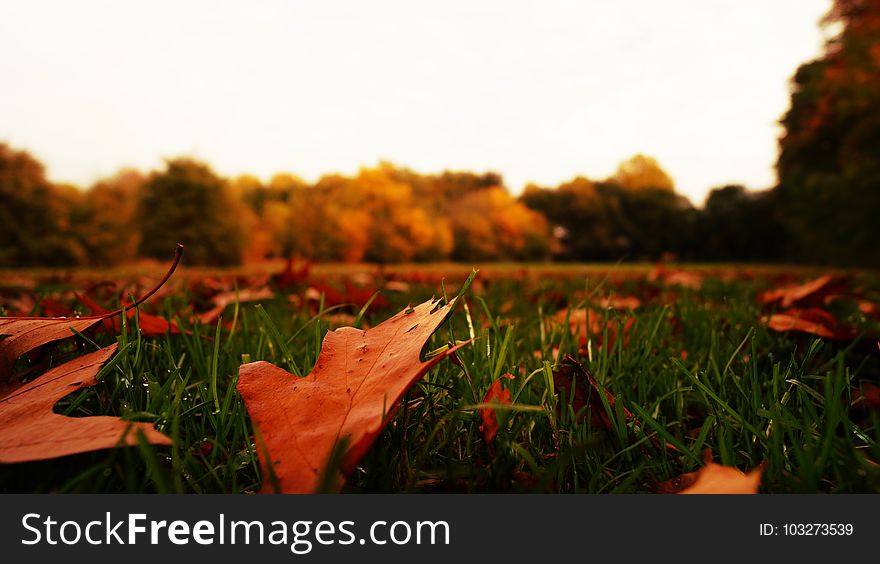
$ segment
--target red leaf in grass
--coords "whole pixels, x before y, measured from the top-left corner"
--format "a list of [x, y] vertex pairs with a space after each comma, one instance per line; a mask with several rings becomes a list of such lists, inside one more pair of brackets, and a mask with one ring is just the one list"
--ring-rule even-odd
[[[596, 380], [583, 368], [579, 362], [567, 354], [561, 362], [553, 369], [553, 379], [554, 391], [558, 394], [565, 391], [565, 401], [570, 401], [574, 413], [582, 420], [588, 417], [592, 428], [599, 428], [610, 429], [612, 424], [599, 394], [604, 392], [610, 407], [614, 410], [616, 402], [615, 396], [600, 386]], [[623, 406], [623, 413], [625, 418], [628, 422], [633, 419], [633, 414]]]
[[271, 276], [271, 281], [278, 288], [282, 290], [288, 290], [298, 287], [308, 280], [310, 273], [311, 263], [307, 261], [295, 266], [293, 258], [289, 258], [287, 262], [284, 270]]
[[[138, 326], [142, 335], [149, 337], [161, 336], [167, 333], [174, 334], [182, 333], [175, 321], [170, 322], [164, 318], [156, 315], [133, 309], [127, 309], [126, 316], [133, 323], [136, 317]], [[102, 319], [102, 324], [105, 330], [114, 335], [118, 334], [121, 330], [121, 321], [118, 314], [111, 317], [112, 312], [102, 307], [86, 296], [78, 294], [79, 301], [91, 310], [93, 314], [107, 316]]]
[[44, 297], [40, 302], [39, 306], [43, 314], [48, 317], [63, 317], [71, 315], [73, 313], [72, 309], [63, 303], [58, 298], [48, 297]]
[[[363, 307], [373, 296], [377, 292], [373, 288], [357, 286], [346, 280], [344, 283], [346, 288], [344, 293], [339, 291], [331, 285], [320, 282], [316, 282], [307, 289], [304, 297], [308, 300], [319, 301], [322, 293], [324, 297], [324, 307], [330, 307], [341, 305], [352, 305], [358, 308]], [[383, 296], [379, 293], [371, 303], [371, 308], [382, 308], [390, 306], [390, 302]]]
[[859, 334], [856, 330], [837, 321], [835, 317], [829, 313], [818, 308], [797, 309], [793, 308], [782, 312], [763, 317], [762, 321], [771, 330], [778, 332], [796, 332], [814, 335], [831, 340], [852, 340]]
[[880, 386], [869, 383], [861, 383], [859, 388], [853, 391], [853, 396], [852, 406], [858, 409], [867, 410], [880, 411]]
[[53, 405], [63, 397], [82, 388], [97, 385], [96, 377], [101, 367], [116, 350], [116, 344], [77, 358], [53, 369], [34, 380], [24, 384], [0, 384], [0, 463], [12, 463], [46, 459], [113, 447], [121, 444], [134, 445], [137, 440], [136, 431], [143, 431], [147, 441], [156, 444], [171, 444], [170, 439], [154, 429], [151, 424], [127, 422], [113, 416], [68, 417], [53, 412]]
[[846, 280], [842, 277], [830, 275], [824, 275], [800, 284], [764, 291], [757, 296], [758, 303], [762, 305], [770, 305], [778, 302], [781, 308], [789, 308], [796, 304], [804, 302], [819, 302], [826, 296], [836, 292], [846, 286]]
[[669, 273], [664, 279], [667, 286], [672, 286], [676, 285], [685, 288], [699, 290], [702, 286], [703, 280], [703, 276], [697, 272], [689, 271], [677, 271]]
[[[621, 330], [615, 317], [602, 312], [597, 312], [587, 308], [569, 310], [559, 310], [554, 318], [556, 322], [564, 323], [567, 317], [570, 332], [577, 335], [581, 348], [586, 347], [589, 340], [593, 339], [601, 346], [605, 344], [607, 350], [612, 350], [620, 333], [622, 333], [624, 347], [628, 344], [630, 330], [635, 321], [634, 317], [628, 317]], [[602, 343], [606, 335], [607, 328], [607, 343]]]
[[[511, 394], [508, 389], [502, 388], [501, 384], [503, 379], [514, 379], [514, 375], [506, 374], [493, 382], [482, 401], [483, 404], [489, 404], [496, 403], [500, 405], [509, 405], [511, 402]], [[492, 444], [499, 428], [498, 420], [494, 408], [483, 407], [479, 411], [482, 422], [480, 428], [487, 446]]]
[[22, 355], [48, 343], [68, 338], [74, 335], [73, 331], [83, 332], [102, 320], [103, 316], [91, 316], [80, 318], [32, 318], [28, 317], [10, 318], [0, 318], [0, 336], [5, 337], [0, 340], [0, 382], [9, 380], [12, 376], [12, 368], [18, 358]]
[[628, 310], [637, 310], [641, 305], [641, 300], [634, 296], [621, 296], [616, 294], [612, 294], [600, 299], [595, 302], [597, 306], [603, 309]]
[[695, 289], [696, 290], [701, 288], [703, 281], [703, 275], [695, 271], [673, 270], [668, 270], [663, 263], [658, 263], [652, 271], [647, 275], [647, 280], [654, 282], [661, 281], [670, 286], [676, 285], [685, 288]]
[[118, 315], [123, 311], [135, 307], [153, 295], [170, 277], [179, 263], [182, 253], [183, 245], [178, 245], [173, 262], [167, 273], [153, 289], [138, 299], [134, 303], [114, 312], [77, 318], [58, 318], [30, 317], [0, 318], [0, 383], [10, 379], [13, 365], [20, 356], [43, 345], [73, 336], [73, 330], [81, 332], [86, 330], [106, 318]]
[[[326, 334], [315, 367], [309, 375], [299, 378], [269, 363], [261, 361], [242, 365], [237, 386], [256, 429], [257, 448], [263, 466], [264, 490], [291, 493], [307, 493], [317, 489], [334, 446], [342, 439], [348, 440], [341, 470], [346, 474], [353, 469], [378, 435], [405, 392], [431, 368], [459, 347], [449, 348], [424, 363], [420, 358], [421, 349], [451, 311], [452, 305], [443, 306], [432, 300], [399, 313], [375, 327], [365, 331], [346, 326]], [[342, 482], [339, 476], [336, 485], [341, 487]]]
[[248, 288], [238, 292], [232, 291], [218, 293], [211, 299], [215, 307], [208, 311], [199, 315], [199, 319], [202, 324], [210, 324], [216, 321], [229, 305], [233, 304], [237, 301], [240, 303], [274, 299], [275, 293], [268, 287], [262, 287], [258, 288]]
[[713, 463], [711, 459], [711, 451], [706, 452], [706, 465], [698, 471], [683, 474], [658, 485], [656, 489], [657, 493], [702, 494], [757, 494], [760, 487], [764, 465], [760, 465], [749, 473], [745, 473], [734, 467], [725, 466]]

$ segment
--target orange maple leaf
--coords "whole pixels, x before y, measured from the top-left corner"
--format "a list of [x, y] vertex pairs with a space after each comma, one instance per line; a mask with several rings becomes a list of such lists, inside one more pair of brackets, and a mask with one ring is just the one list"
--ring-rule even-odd
[[[315, 491], [320, 483], [330, 457], [339, 441], [346, 440], [346, 447], [341, 468], [344, 473], [350, 472], [372, 444], [405, 392], [431, 368], [463, 345], [448, 348], [424, 363], [420, 358], [421, 349], [452, 310], [453, 304], [443, 306], [433, 299], [399, 313], [375, 327], [365, 331], [346, 326], [326, 334], [315, 367], [309, 375], [299, 378], [276, 366], [262, 361], [241, 365], [237, 388], [244, 400], [257, 434], [257, 449], [260, 456], [265, 480], [263, 490], [287, 493], [306, 493]], [[342, 478], [338, 475], [335, 486], [342, 487]]]
[[19, 383], [0, 385], [0, 463], [11, 463], [49, 459], [67, 455], [114, 447], [121, 444], [134, 445], [137, 439], [135, 431], [142, 431], [147, 441], [156, 444], [171, 444], [170, 438], [155, 430], [150, 423], [133, 423], [109, 416], [69, 417], [54, 413], [53, 406], [61, 398], [77, 390], [97, 384], [96, 376], [102, 366], [116, 350], [116, 344], [74, 359], [49, 371], [36, 379], [24, 384]]

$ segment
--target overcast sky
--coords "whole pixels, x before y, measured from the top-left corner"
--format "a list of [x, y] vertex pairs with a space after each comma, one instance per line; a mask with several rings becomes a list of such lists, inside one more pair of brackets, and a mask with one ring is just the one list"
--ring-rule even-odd
[[30, 151], [46, 164], [51, 179], [86, 185], [127, 165], [148, 170], [161, 166], [162, 158], [186, 154], [205, 160], [224, 176], [251, 172], [265, 179], [284, 170], [312, 180], [329, 171], [352, 172], [383, 159], [427, 173], [447, 169], [500, 172], [516, 194], [528, 181], [550, 186], [579, 175], [600, 179], [610, 175], [620, 161], [639, 152], [654, 156], [676, 181], [678, 190], [700, 204], [710, 188], [732, 182], [760, 189], [774, 184], [779, 119], [789, 103], [789, 79], [799, 64], [820, 54], [824, 36], [816, 23], [830, 6], [829, 0], [693, 0], [465, 1], [420, 2], [413, 0], [295, 1], [24, 1], [0, 0], [0, 140]]

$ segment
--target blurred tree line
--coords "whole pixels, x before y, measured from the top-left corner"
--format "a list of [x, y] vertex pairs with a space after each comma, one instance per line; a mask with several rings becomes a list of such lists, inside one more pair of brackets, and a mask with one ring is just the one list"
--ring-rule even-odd
[[672, 255], [682, 259], [774, 260], [780, 247], [769, 243], [779, 234], [770, 193], [752, 193], [737, 185], [714, 190], [702, 211], [674, 191], [672, 180], [653, 158], [638, 155], [624, 162], [613, 176], [601, 182], [578, 178], [554, 188], [528, 187], [519, 198], [512, 196], [497, 173], [446, 172], [429, 176], [386, 163], [360, 170], [355, 176], [326, 175], [312, 185], [291, 174], [277, 174], [266, 183], [251, 175], [223, 180], [206, 164], [187, 158], [170, 159], [164, 169], [147, 174], [127, 169], [84, 190], [48, 182], [41, 164], [27, 153], [0, 144], [0, 219], [0, 266], [105, 266], [143, 258], [166, 259], [178, 240], [186, 245], [189, 264], [234, 265], [244, 262], [296, 256], [318, 261], [372, 262], [526, 260], [653, 260]]
[[654, 260], [666, 257], [705, 261], [801, 261], [869, 266], [880, 266], [880, 249], [871, 226], [880, 214], [880, 0], [836, 0], [823, 23], [830, 33], [823, 56], [800, 67], [792, 80], [791, 106], [782, 119], [777, 187], [757, 193], [736, 185], [714, 188], [701, 209], [676, 192], [671, 178], [653, 158], [640, 154], [622, 163], [614, 175], [601, 181], [579, 177], [555, 187], [528, 186], [519, 198], [512, 196], [497, 173], [453, 172], [425, 175], [387, 163], [360, 170], [356, 176], [328, 175], [311, 184], [291, 174], [278, 174], [265, 183], [251, 175], [225, 180], [205, 164], [186, 158], [168, 160], [165, 169], [147, 174], [127, 169], [84, 190], [47, 181], [42, 165], [29, 154], [0, 143], [0, 267], [33, 266], [110, 265], [140, 257], [166, 259], [178, 240], [186, 245], [188, 263], [230, 265], [276, 257], [298, 256], [319, 261], [367, 261], [379, 263], [445, 260]]

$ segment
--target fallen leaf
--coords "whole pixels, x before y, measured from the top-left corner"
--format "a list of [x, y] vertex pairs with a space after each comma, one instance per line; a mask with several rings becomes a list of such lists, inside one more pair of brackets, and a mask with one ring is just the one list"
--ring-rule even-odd
[[80, 318], [32, 318], [28, 317], [12, 318], [0, 318], [0, 336], [4, 337], [0, 342], [0, 382], [11, 380], [12, 375], [12, 367], [20, 356], [43, 345], [74, 336], [74, 331], [81, 332], [85, 331], [102, 320], [102, 316], [91, 316]]
[[[511, 394], [508, 389], [502, 388], [501, 384], [503, 379], [514, 379], [514, 375], [506, 374], [493, 382], [482, 401], [483, 404], [491, 404], [496, 403], [500, 405], [509, 405], [511, 402]], [[497, 416], [494, 408], [481, 408], [479, 411], [482, 422], [480, 429], [483, 435], [486, 444], [491, 445], [496, 437], [499, 426]]]
[[831, 340], [852, 340], [859, 334], [856, 330], [837, 321], [835, 317], [829, 313], [818, 308], [797, 309], [793, 308], [782, 312], [762, 317], [762, 322], [771, 330], [778, 332], [798, 332], [813, 335]]
[[13, 365], [20, 356], [46, 344], [74, 336], [73, 331], [83, 332], [106, 318], [118, 315], [124, 311], [135, 307], [153, 295], [171, 276], [179, 263], [182, 254], [183, 246], [178, 244], [173, 262], [168, 271], [155, 287], [133, 303], [114, 312], [96, 315], [73, 318], [64, 317], [60, 318], [30, 317], [0, 318], [0, 369], [0, 383], [11, 379]]
[[116, 351], [115, 344], [89, 354], [79, 357], [53, 369], [28, 383], [0, 385], [0, 463], [13, 463], [49, 459], [79, 453], [109, 448], [122, 444], [135, 445], [137, 441], [136, 431], [143, 431], [147, 441], [154, 444], [171, 444], [170, 439], [154, 429], [151, 424], [127, 422], [112, 416], [69, 417], [54, 413], [53, 406], [58, 400], [77, 390], [97, 384], [96, 376], [102, 366]]
[[241, 290], [237, 292], [233, 291], [221, 292], [212, 297], [213, 309], [199, 315], [199, 319], [202, 324], [211, 324], [215, 322], [225, 310], [229, 306], [237, 302], [244, 303], [265, 300], [270, 300], [275, 297], [275, 293], [268, 287], [262, 287], [258, 288], [249, 288]]
[[[309, 375], [299, 378], [276, 366], [262, 361], [241, 365], [237, 386], [256, 429], [258, 450], [263, 468], [264, 490], [288, 493], [305, 493], [315, 491], [330, 456], [339, 440], [345, 439], [348, 445], [340, 467], [343, 473], [350, 472], [375, 440], [405, 392], [431, 368], [462, 345], [446, 349], [424, 363], [420, 358], [421, 349], [451, 311], [453, 304], [442, 306], [434, 299], [412, 308], [408, 308], [373, 328], [365, 331], [346, 326], [326, 334], [315, 367]], [[342, 480], [338, 477], [336, 486], [341, 488]]]
[[271, 276], [271, 280], [276, 287], [283, 290], [288, 290], [299, 286], [309, 279], [311, 263], [306, 261], [294, 267], [294, 259], [289, 257], [284, 270]]
[[680, 270], [668, 270], [662, 262], [657, 264], [647, 276], [647, 280], [653, 282], [662, 282], [669, 286], [676, 285], [684, 288], [695, 289], [700, 289], [703, 282], [703, 275], [697, 272]]
[[596, 305], [603, 309], [628, 310], [633, 310], [638, 309], [641, 305], [641, 300], [634, 296], [621, 296], [616, 294], [612, 294], [597, 301]]
[[852, 406], [857, 409], [866, 410], [880, 411], [880, 386], [869, 383], [861, 383], [859, 388], [853, 390], [853, 397]]
[[746, 474], [737, 468], [716, 464], [711, 461], [711, 453], [707, 453], [706, 466], [697, 471], [683, 474], [659, 485], [657, 489], [658, 493], [703, 494], [757, 494], [761, 483], [763, 468], [763, 464]]
[[619, 333], [622, 333], [624, 346], [628, 344], [630, 331], [635, 321], [635, 317], [628, 317], [621, 330], [615, 317], [604, 312], [600, 313], [586, 308], [569, 310], [564, 309], [557, 312], [553, 320], [559, 323], [565, 323], [567, 317], [570, 332], [577, 335], [580, 347], [585, 348], [589, 340], [594, 339], [601, 347], [607, 331], [607, 338], [606, 349], [610, 351], [614, 346]]
[[703, 276], [698, 273], [690, 271], [676, 271], [665, 276], [664, 281], [667, 285], [671, 286], [676, 285], [685, 288], [699, 290], [702, 286], [703, 280]]
[[787, 309], [798, 303], [809, 301], [820, 301], [829, 294], [837, 291], [846, 284], [846, 280], [840, 276], [824, 275], [817, 278], [803, 283], [765, 291], [756, 296], [758, 303], [762, 305], [770, 305], [778, 302], [781, 308]]
[[[167, 333], [177, 334], [182, 333], [176, 322], [167, 320], [162, 317], [135, 309], [130, 307], [126, 312], [126, 316], [133, 324], [136, 317], [141, 335], [149, 337], [162, 336]], [[86, 296], [78, 294], [79, 301], [91, 310], [93, 314], [106, 316], [101, 320], [105, 330], [114, 335], [118, 334], [122, 328], [120, 316], [104, 308]]]
[[[581, 421], [588, 417], [592, 428], [599, 428], [610, 429], [612, 424], [599, 394], [604, 391], [609, 405], [614, 410], [616, 402], [615, 396], [608, 391], [603, 389], [593, 377], [583, 368], [579, 362], [567, 354], [560, 363], [553, 369], [553, 379], [554, 391], [558, 394], [565, 392], [565, 399], [571, 403], [572, 411]], [[633, 419], [633, 414], [623, 406], [623, 413], [625, 418], [628, 422]]]

